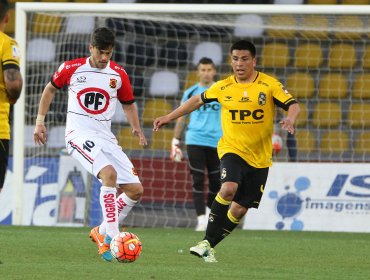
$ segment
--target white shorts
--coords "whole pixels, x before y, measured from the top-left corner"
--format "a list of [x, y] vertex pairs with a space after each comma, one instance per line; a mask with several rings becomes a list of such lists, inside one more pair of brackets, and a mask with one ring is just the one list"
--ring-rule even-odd
[[85, 169], [99, 179], [98, 174], [105, 166], [112, 165], [115, 169], [117, 173], [117, 184], [121, 184], [140, 183], [138, 175], [132, 163], [119, 145], [105, 139], [93, 137], [88, 135], [84, 136], [80, 136], [68, 141], [67, 146], [67, 150], [69, 154], [80, 162]]

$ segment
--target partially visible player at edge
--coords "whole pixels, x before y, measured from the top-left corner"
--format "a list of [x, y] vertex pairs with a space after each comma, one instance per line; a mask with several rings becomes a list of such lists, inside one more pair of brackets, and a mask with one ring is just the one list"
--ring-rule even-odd
[[10, 125], [9, 121], [10, 115], [10, 106], [16, 102], [20, 95], [23, 84], [23, 80], [20, 71], [19, 63], [20, 55], [20, 51], [16, 41], [4, 33], [5, 28], [9, 20], [9, 3], [5, 0], [0, 0], [0, 61], [1, 65], [0, 86], [0, 193], [4, 184], [8, 161], [9, 152], [10, 130]]
[[[220, 188], [220, 177], [219, 168], [220, 162], [217, 153], [217, 144], [222, 134], [220, 115], [221, 107], [219, 103], [213, 102], [206, 105], [192, 112], [189, 117], [189, 122], [186, 126], [186, 117], [179, 117], [174, 128], [174, 136], [171, 147], [171, 159], [178, 162], [183, 156], [180, 146], [182, 134], [186, 127], [185, 141], [187, 151], [189, 168], [192, 176], [192, 183], [193, 201], [197, 217], [197, 224], [195, 228], [196, 231], [205, 231], [211, 206], [216, 195]], [[181, 100], [181, 104], [185, 102], [191, 97], [202, 93], [214, 83], [214, 78], [216, 74], [216, 68], [213, 62], [210, 58], [204, 57], [199, 60], [196, 71], [199, 82], [186, 89]], [[205, 170], [207, 170], [209, 185], [208, 183], [207, 203], [204, 202], [205, 192]]]
[[276, 105], [288, 111], [287, 116], [280, 122], [282, 129], [294, 134], [294, 124], [300, 110], [299, 105], [279, 81], [255, 69], [256, 63], [256, 49], [253, 43], [245, 40], [236, 41], [231, 47], [230, 50], [233, 75], [216, 83], [203, 93], [195, 96], [170, 113], [155, 119], [153, 125], [153, 130], [156, 131], [162, 126], [177, 118], [189, 113], [206, 103], [213, 101], [221, 102], [221, 118], [223, 135], [218, 144], [218, 152], [221, 162], [220, 166], [221, 178], [221, 188], [212, 205], [206, 232], [204, 239], [195, 246], [190, 248], [190, 253], [203, 258], [207, 262], [217, 262], [214, 247], [235, 229], [249, 208], [258, 208], [264, 190], [269, 168], [272, 164], [272, 144], [273, 122]]
[[[110, 60], [114, 49], [115, 37], [114, 33], [109, 29], [102, 27], [95, 30], [92, 35], [89, 48], [91, 56], [87, 58], [80, 58], [63, 63], [46, 86], [41, 97], [34, 133], [34, 139], [36, 144], [46, 144], [47, 138], [45, 123], [45, 118], [56, 90], [68, 84], [68, 108], [65, 137], [66, 145], [68, 153], [82, 164], [85, 168], [102, 182], [100, 193], [100, 203], [102, 210], [103, 221], [101, 225], [92, 229], [89, 236], [95, 241], [104, 260], [111, 261], [112, 257], [109, 247], [111, 239], [119, 232], [119, 224], [127, 215], [143, 194], [143, 188], [134, 167], [131, 162], [118, 144], [117, 139], [111, 131], [111, 120], [118, 102], [122, 104], [123, 109], [131, 126], [141, 145], [146, 145], [147, 141], [141, 129], [132, 89], [127, 73], [121, 66]], [[118, 184], [120, 194], [116, 198]]]

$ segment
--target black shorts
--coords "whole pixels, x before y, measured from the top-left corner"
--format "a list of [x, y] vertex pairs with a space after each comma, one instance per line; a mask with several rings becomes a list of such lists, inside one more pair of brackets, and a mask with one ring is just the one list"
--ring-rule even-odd
[[5, 177], [7, 169], [9, 152], [9, 140], [5, 139], [0, 139], [0, 189], [2, 188], [5, 180]]
[[239, 156], [235, 154], [229, 153], [224, 155], [221, 159], [220, 167], [221, 173], [221, 183], [228, 182], [234, 182], [238, 184], [238, 187], [235, 195], [233, 201], [247, 208], [258, 208], [265, 186], [267, 179], [269, 168], [256, 168], [251, 166], [247, 163]]

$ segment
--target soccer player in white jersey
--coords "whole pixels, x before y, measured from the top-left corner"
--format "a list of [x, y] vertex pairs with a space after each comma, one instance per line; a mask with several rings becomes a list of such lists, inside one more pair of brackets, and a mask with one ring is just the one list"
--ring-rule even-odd
[[[146, 145], [147, 141], [140, 126], [137, 110], [130, 82], [127, 74], [121, 66], [110, 60], [114, 49], [115, 37], [114, 33], [109, 29], [102, 27], [95, 30], [92, 35], [89, 48], [91, 56], [64, 62], [59, 68], [45, 88], [40, 100], [34, 133], [34, 140], [36, 144], [47, 144], [47, 133], [44, 121], [54, 95], [58, 89], [68, 86], [68, 107], [65, 137], [66, 145], [68, 153], [82, 164], [86, 169], [100, 180], [102, 184], [100, 191], [100, 204], [102, 209], [103, 221], [101, 225], [92, 229], [89, 236], [97, 244], [100, 254], [105, 261], [112, 261], [112, 256], [109, 249], [110, 240], [119, 232], [119, 220], [122, 221], [141, 197], [143, 192], [143, 188], [133, 165], [119, 145], [115, 136], [111, 131], [111, 119], [119, 102], [121, 103], [124, 111], [140, 144]], [[117, 196], [117, 185], [121, 193]]]

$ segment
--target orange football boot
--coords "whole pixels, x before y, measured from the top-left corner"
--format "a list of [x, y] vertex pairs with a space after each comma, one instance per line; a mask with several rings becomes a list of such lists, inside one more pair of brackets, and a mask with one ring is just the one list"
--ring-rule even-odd
[[[113, 259], [112, 255], [110, 251], [110, 244], [107, 244], [105, 241], [105, 236], [99, 233], [99, 226], [95, 226], [90, 232], [89, 237], [91, 238], [92, 242], [95, 242], [98, 248], [98, 251], [101, 256], [102, 254], [102, 258], [107, 261], [111, 261]], [[109, 241], [109, 239], [106, 240]]]

